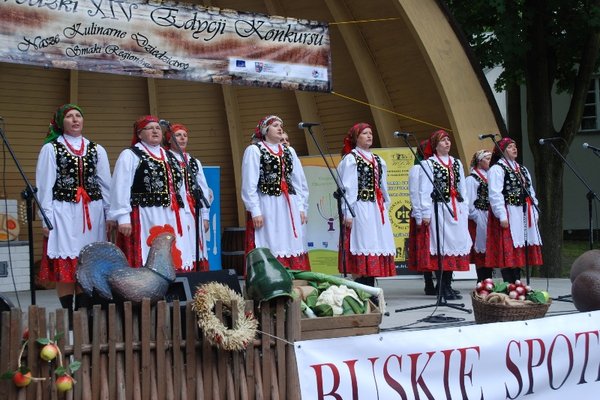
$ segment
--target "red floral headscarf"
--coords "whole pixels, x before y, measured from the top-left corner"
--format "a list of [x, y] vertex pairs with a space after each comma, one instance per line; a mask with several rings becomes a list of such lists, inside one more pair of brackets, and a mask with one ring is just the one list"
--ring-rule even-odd
[[435, 154], [437, 146], [442, 139], [446, 137], [449, 137], [449, 133], [444, 130], [440, 129], [432, 133], [429, 140], [431, 149], [431, 155]]
[[264, 140], [267, 132], [268, 128], [273, 122], [278, 121], [283, 125], [283, 122], [281, 118], [275, 115], [269, 115], [261, 119], [257, 125], [252, 136], [252, 140]]
[[132, 143], [131, 141], [132, 146], [141, 141], [138, 136], [139, 132], [150, 123], [153, 122], [159, 123], [159, 119], [155, 116], [151, 115], [146, 115], [138, 118], [135, 122], [133, 126], [133, 132]]
[[188, 135], [189, 137], [189, 130], [185, 125], [178, 123], [177, 123], [170, 125], [170, 129], [166, 129], [165, 136], [163, 142], [165, 148], [170, 149], [172, 144], [171, 140], [174, 133], [180, 130], [184, 130]]
[[487, 156], [492, 154], [493, 153], [488, 150], [482, 149], [474, 153], [471, 160], [470, 165], [471, 168], [476, 168], [481, 160], [485, 158]]
[[62, 105], [56, 110], [54, 115], [50, 123], [46, 137], [44, 139], [44, 143], [48, 143], [51, 142], [61, 135], [63, 134], [64, 122], [64, 118], [66, 114], [70, 111], [74, 109], [78, 110], [83, 117], [83, 112], [81, 108], [77, 105], [68, 103]]
[[357, 123], [351, 127], [348, 132], [344, 140], [344, 145], [341, 152], [342, 156], [343, 156], [351, 152], [356, 146], [357, 138], [362, 131], [368, 128], [372, 129], [371, 125], [367, 123]]
[[504, 137], [498, 141], [496, 146], [493, 151], [492, 156], [491, 165], [495, 164], [498, 160], [502, 158], [502, 155], [506, 149], [508, 145], [512, 144], [510, 143], [515, 143], [515, 141], [509, 137]]
[[418, 162], [426, 160], [430, 157], [432, 156], [431, 148], [428, 139], [427, 139], [420, 141], [417, 151], [417, 156], [414, 161], [414, 165], [418, 165]]

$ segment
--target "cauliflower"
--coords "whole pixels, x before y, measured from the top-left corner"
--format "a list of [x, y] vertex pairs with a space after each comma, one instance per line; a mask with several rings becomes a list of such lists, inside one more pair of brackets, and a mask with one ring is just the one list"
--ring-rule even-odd
[[350, 296], [360, 301], [359, 297], [354, 290], [347, 287], [348, 286], [342, 285], [338, 286], [332, 285], [327, 289], [320, 294], [315, 305], [326, 304], [331, 305], [334, 315], [341, 315], [343, 312], [342, 304], [345, 297]]

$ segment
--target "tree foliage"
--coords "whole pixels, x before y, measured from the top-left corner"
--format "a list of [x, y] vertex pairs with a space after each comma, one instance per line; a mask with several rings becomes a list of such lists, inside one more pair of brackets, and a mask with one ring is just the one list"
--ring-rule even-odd
[[[541, 210], [540, 221], [541, 234], [544, 241], [543, 254], [548, 275], [553, 277], [561, 275], [562, 228], [563, 200], [562, 193], [563, 165], [561, 159], [554, 154], [549, 146], [539, 146], [538, 139], [556, 136], [563, 138], [564, 142], [557, 145], [558, 150], [566, 157], [570, 145], [580, 126], [587, 94], [592, 77], [599, 67], [600, 39], [600, 0], [440, 0], [445, 2], [465, 34], [475, 54], [484, 68], [501, 66], [504, 70], [495, 84], [497, 90], [514, 87], [520, 85], [525, 87], [526, 99], [528, 140], [534, 159], [537, 192]], [[553, 116], [552, 95], [554, 91], [569, 93], [571, 99], [566, 117], [555, 127]]]

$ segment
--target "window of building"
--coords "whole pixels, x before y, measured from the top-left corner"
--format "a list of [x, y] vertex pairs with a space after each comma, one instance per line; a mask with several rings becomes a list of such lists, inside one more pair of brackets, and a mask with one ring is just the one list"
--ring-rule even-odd
[[591, 131], [596, 131], [600, 130], [600, 77], [593, 77], [588, 91], [585, 102], [583, 116], [580, 131], [584, 132]]

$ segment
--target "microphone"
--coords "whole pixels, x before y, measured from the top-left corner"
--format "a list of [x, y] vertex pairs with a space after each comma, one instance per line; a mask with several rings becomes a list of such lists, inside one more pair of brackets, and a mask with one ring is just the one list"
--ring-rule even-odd
[[590, 149], [594, 151], [600, 151], [600, 148], [590, 145], [587, 143], [583, 143], [582, 147]]
[[547, 142], [550, 142], [563, 140], [562, 138], [558, 137], [553, 137], [549, 138], [541, 139], [539, 141], [539, 144], [543, 145]]
[[394, 133], [393, 131], [393, 136], [396, 138], [400, 138], [400, 137], [404, 138], [408, 138], [408, 136], [412, 136], [412, 134], [408, 132], [395, 131]]
[[313, 126], [317, 126], [321, 124], [319, 123], [305, 122], [301, 122], [298, 124], [298, 128], [300, 129], [309, 128]]
[[495, 134], [482, 134], [478, 135], [479, 140], [482, 140], [488, 138], [494, 138], [499, 135], [497, 134], [493, 133]]
[[162, 127], [170, 128], [171, 126], [170, 122], [168, 120], [160, 119], [159, 121], [159, 125]]

